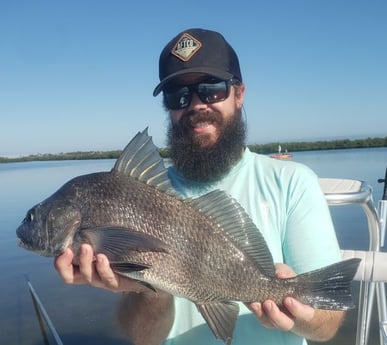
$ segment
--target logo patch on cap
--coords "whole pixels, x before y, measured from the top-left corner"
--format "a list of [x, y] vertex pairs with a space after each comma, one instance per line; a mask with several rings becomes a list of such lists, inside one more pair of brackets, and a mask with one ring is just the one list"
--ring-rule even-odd
[[200, 41], [199, 41], [195, 38], [187, 33], [184, 33], [179, 39], [173, 48], [171, 52], [172, 54], [181, 60], [185, 62], [191, 59], [194, 54], [200, 49], [202, 45]]

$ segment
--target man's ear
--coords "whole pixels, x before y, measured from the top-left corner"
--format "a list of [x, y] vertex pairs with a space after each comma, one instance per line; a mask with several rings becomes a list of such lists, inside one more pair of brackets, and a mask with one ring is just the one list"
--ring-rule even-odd
[[243, 84], [239, 85], [238, 86], [235, 90], [235, 96], [236, 104], [239, 110], [240, 109], [241, 109], [243, 105], [245, 90], [245, 84], [241, 83]]

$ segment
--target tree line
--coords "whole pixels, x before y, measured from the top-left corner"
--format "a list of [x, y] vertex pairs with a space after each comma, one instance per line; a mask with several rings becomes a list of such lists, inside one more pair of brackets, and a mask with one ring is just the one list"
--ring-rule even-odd
[[[356, 139], [352, 140], [348, 139], [339, 140], [319, 141], [307, 142], [309, 141], [291, 142], [276, 142], [265, 144], [253, 144], [248, 146], [252, 152], [264, 154], [269, 154], [278, 152], [278, 146], [281, 145], [282, 149], [291, 152], [343, 149], [366, 148], [387, 147], [387, 136], [383, 138], [376, 138]], [[0, 163], [15, 162], [40, 161], [61, 160], [74, 160], [97, 159], [117, 159], [122, 151], [120, 150], [114, 150], [112, 151], [95, 151], [81, 152], [83, 151], [65, 153], [51, 154], [37, 154], [14, 158], [6, 157], [0, 157]], [[160, 148], [159, 151], [162, 158], [169, 158], [169, 148]]]
[[274, 152], [278, 152], [278, 146], [280, 145], [283, 150], [287, 150], [289, 152], [312, 151], [319, 150], [349, 149], [360, 148], [366, 148], [387, 147], [387, 136], [383, 138], [376, 138], [356, 139], [352, 140], [348, 139], [338, 140], [322, 141], [306, 142], [308, 141], [294, 142], [282, 142], [272, 143], [260, 145], [249, 145], [250, 150], [254, 152], [265, 154], [273, 153]]

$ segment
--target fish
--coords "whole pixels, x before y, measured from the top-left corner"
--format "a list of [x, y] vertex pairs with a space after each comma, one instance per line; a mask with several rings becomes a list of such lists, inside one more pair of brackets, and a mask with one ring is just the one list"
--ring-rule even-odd
[[346, 310], [354, 307], [351, 294], [351, 283], [359, 265], [359, 259], [344, 260], [326, 267], [285, 279], [277, 279], [272, 256], [263, 236], [241, 205], [225, 191], [215, 190], [197, 198], [181, 198], [173, 188], [163, 161], [146, 128], [143, 132], [138, 132], [125, 148], [110, 171], [102, 171], [76, 177], [67, 182], [50, 196], [30, 209], [16, 232], [21, 247], [43, 256], [54, 257], [60, 255], [68, 246], [78, 255], [82, 243], [90, 244], [96, 253], [106, 254], [112, 269], [118, 274], [134, 279], [156, 293], [160, 290], [188, 299], [195, 304], [216, 338], [220, 339], [227, 345], [231, 344], [239, 309], [238, 302], [263, 302], [269, 298], [281, 306], [284, 298], [289, 295], [315, 308], [334, 310]]

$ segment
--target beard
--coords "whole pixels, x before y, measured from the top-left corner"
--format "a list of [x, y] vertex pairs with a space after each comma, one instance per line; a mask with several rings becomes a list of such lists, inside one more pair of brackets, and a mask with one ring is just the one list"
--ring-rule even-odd
[[[221, 179], [241, 157], [245, 146], [245, 142], [246, 132], [244, 123], [242, 119], [242, 112], [239, 108], [230, 118], [225, 121], [220, 113], [216, 112], [191, 112], [182, 117], [178, 123], [170, 123], [168, 134], [168, 144], [170, 148], [171, 158], [175, 166], [186, 178], [200, 182], [209, 182]], [[210, 137], [206, 135], [193, 135], [191, 131], [191, 126], [201, 122], [210, 122], [217, 127], [219, 133], [216, 141], [213, 144]]]

